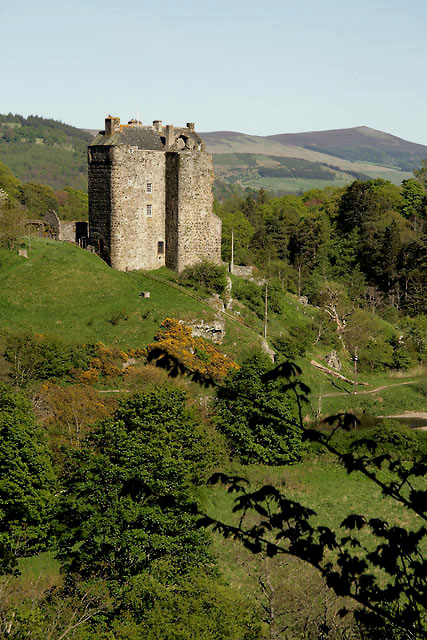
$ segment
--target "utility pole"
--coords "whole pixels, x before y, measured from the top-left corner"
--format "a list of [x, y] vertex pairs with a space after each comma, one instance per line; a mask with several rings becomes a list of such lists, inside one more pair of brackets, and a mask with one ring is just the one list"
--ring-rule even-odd
[[233, 273], [234, 263], [234, 229], [232, 229], [231, 236], [231, 258], [230, 269], [230, 273]]
[[357, 364], [358, 360], [357, 351], [357, 347], [355, 347], [355, 352], [353, 357], [354, 367], [354, 395], [356, 395], [357, 391]]
[[265, 304], [264, 323], [264, 337], [266, 340], [267, 336], [267, 329], [268, 309], [268, 281], [266, 281], [265, 294]]

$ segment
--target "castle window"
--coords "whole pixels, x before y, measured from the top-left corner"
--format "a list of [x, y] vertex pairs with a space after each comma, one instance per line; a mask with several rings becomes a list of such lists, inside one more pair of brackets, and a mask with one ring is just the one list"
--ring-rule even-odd
[[147, 183], [147, 193], [152, 193], [152, 183]]
[[157, 244], [157, 253], [160, 254], [164, 254], [164, 243], [163, 241], [159, 241]]
[[152, 206], [151, 204], [147, 204], [147, 206], [146, 213], [147, 217], [152, 217]]

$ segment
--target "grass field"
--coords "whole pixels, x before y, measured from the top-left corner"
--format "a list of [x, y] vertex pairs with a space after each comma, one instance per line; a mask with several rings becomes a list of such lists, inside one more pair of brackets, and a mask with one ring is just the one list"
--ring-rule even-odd
[[326, 180], [313, 180], [300, 178], [280, 178], [258, 177], [241, 181], [242, 186], [254, 189], [258, 189], [262, 188], [275, 193], [288, 194], [293, 194], [302, 193], [312, 189], [322, 189], [328, 186], [341, 187], [347, 185], [355, 179], [349, 176], [348, 179]]
[[[213, 533], [212, 547], [223, 573], [234, 588], [248, 594], [258, 606], [273, 605], [282, 616], [288, 627], [288, 638], [318, 637], [314, 631], [307, 637], [301, 629], [308, 626], [314, 630], [317, 621], [326, 618], [331, 629], [342, 624], [346, 626], [353, 624], [349, 615], [341, 624], [337, 611], [344, 605], [351, 610], [356, 606], [348, 599], [337, 598], [329, 589], [314, 568], [299, 559], [283, 555], [267, 558], [254, 555], [233, 538], [225, 539], [218, 533]], [[328, 456], [310, 456], [298, 464], [288, 467], [267, 467], [260, 465], [245, 466], [233, 464], [224, 472], [249, 479], [251, 491], [270, 484], [281, 490], [287, 497], [313, 509], [317, 515], [312, 517], [311, 522], [338, 530], [342, 521], [351, 513], [362, 514], [368, 518], [382, 518], [398, 526], [413, 528], [420, 524], [410, 512], [390, 499], [383, 497], [379, 489], [360, 473], [348, 474]], [[235, 494], [229, 494], [221, 484], [202, 489], [202, 499], [205, 512], [212, 517], [226, 523], [237, 525], [241, 513], [232, 513]], [[369, 550], [375, 541], [369, 531], [362, 530], [358, 535], [359, 539]], [[259, 518], [256, 514], [249, 517], [245, 524], [249, 526]], [[426, 479], [420, 480], [420, 488], [426, 488]], [[360, 637], [342, 635], [338, 633], [332, 637]], [[328, 559], [333, 560], [333, 552], [329, 552]], [[345, 530], [340, 530], [340, 534], [345, 536]], [[268, 585], [268, 591], [261, 585]]]

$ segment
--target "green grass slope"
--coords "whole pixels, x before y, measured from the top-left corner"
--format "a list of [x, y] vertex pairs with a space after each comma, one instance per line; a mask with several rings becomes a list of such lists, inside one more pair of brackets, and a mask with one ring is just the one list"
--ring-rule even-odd
[[[25, 332], [44, 333], [59, 336], [69, 342], [94, 342], [101, 341], [108, 345], [123, 348], [141, 347], [151, 341], [160, 324], [166, 316], [188, 320], [200, 319], [212, 320], [216, 313], [209, 306], [177, 289], [154, 279], [144, 272], [125, 273], [113, 270], [95, 255], [71, 244], [39, 239], [31, 239], [31, 248], [26, 259], [7, 249], [0, 250], [0, 327], [11, 332]], [[228, 321], [225, 350], [236, 358], [242, 358], [244, 347], [259, 342], [256, 334], [240, 324]], [[142, 291], [150, 291], [151, 297], [147, 299], [140, 296]]]

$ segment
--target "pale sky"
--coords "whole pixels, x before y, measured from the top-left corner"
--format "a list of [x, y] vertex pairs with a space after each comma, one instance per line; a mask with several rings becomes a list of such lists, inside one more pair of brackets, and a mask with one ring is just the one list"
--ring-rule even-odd
[[194, 120], [199, 131], [231, 130], [260, 135], [351, 127], [365, 125], [427, 145], [427, 85], [425, 77], [427, 45], [427, 0], [217, 0], [209, 2], [189, 0], [155, 2], [148, 0], [120, 2], [88, 0], [2, 0], [0, 8], [0, 51], [1, 55], [0, 112], [49, 117], [83, 128], [103, 129], [104, 117], [110, 113], [126, 121], [138, 114], [145, 125], [157, 119], [178, 125]]

